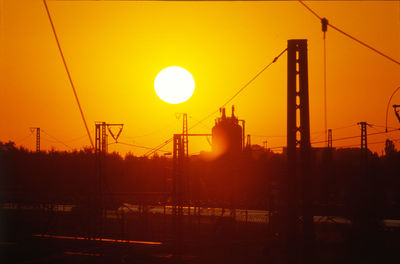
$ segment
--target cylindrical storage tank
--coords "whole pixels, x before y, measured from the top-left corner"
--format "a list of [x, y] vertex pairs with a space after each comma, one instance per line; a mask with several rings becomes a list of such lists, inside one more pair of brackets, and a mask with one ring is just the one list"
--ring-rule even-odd
[[239, 154], [242, 150], [242, 127], [238, 123], [237, 117], [235, 117], [233, 111], [231, 117], [225, 117], [225, 109], [222, 109], [222, 117], [218, 118], [215, 125], [212, 129], [212, 150], [214, 154], [218, 156], [225, 154]]

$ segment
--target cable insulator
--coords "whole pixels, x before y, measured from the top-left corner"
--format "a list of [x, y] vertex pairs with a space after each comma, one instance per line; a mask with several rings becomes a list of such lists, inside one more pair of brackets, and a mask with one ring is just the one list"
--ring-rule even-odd
[[322, 18], [321, 20], [322, 30], [325, 34], [326, 31], [327, 33], [328, 21], [326, 18]]

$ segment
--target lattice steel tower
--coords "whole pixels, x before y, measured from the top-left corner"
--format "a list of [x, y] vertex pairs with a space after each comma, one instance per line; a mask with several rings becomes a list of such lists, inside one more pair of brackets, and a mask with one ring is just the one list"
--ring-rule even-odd
[[32, 134], [35, 130], [36, 132], [36, 152], [40, 152], [40, 128], [38, 127], [30, 127], [30, 130]]
[[36, 152], [40, 152], [40, 129], [38, 126], [36, 129]]
[[[97, 226], [97, 230], [102, 230], [104, 217], [105, 217], [105, 211], [104, 188], [105, 190], [104, 165], [105, 157], [108, 150], [108, 138], [107, 129], [114, 140], [117, 142], [118, 138], [122, 131], [123, 124], [108, 124], [105, 122], [95, 122], [95, 157], [96, 167], [95, 171], [96, 177], [94, 187], [94, 199], [95, 203], [94, 207], [94, 212], [98, 214], [93, 217], [98, 217]], [[115, 126], [119, 127], [118, 133], [114, 135], [110, 128], [111, 126]]]
[[330, 150], [333, 146], [332, 141], [333, 138], [332, 137], [332, 129], [328, 129], [328, 147]]
[[363, 177], [367, 176], [368, 172], [368, 156], [367, 137], [367, 127], [368, 123], [366, 122], [360, 122], [357, 124], [361, 126], [361, 141], [360, 152], [361, 150], [360, 156], [361, 176]]
[[184, 156], [187, 157], [189, 156], [188, 149], [188, 128], [187, 113], [183, 113], [183, 132], [182, 130], [183, 138], [183, 142], [182, 140], [183, 146]]

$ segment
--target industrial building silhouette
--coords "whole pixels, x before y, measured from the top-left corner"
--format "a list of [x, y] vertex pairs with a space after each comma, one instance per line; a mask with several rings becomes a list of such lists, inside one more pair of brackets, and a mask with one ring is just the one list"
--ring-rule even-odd
[[236, 117], [234, 112], [235, 110], [234, 106], [232, 106], [232, 111], [231, 116], [227, 116], [225, 107], [221, 108], [220, 109], [221, 116], [215, 120], [215, 124], [212, 130], [212, 151], [214, 155], [219, 156], [225, 154], [234, 155], [238, 155], [243, 149], [243, 134], [244, 128], [239, 125], [239, 119]]

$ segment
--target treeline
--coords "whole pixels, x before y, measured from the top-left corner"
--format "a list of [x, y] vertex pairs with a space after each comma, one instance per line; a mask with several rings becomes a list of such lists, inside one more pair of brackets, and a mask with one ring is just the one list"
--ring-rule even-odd
[[[182, 179], [185, 197], [195, 203], [207, 206], [264, 209], [283, 200], [282, 196], [286, 183], [286, 155], [276, 154], [258, 147], [247, 151], [236, 157], [223, 156], [216, 159], [210, 159], [206, 154], [190, 157], [183, 169]], [[97, 190], [96, 158], [90, 149], [68, 152], [52, 151], [35, 153], [17, 146], [12, 142], [0, 143], [0, 194], [3, 202], [36, 203], [81, 203]], [[354, 208], [362, 204], [381, 209], [400, 208], [400, 153], [389, 143], [385, 155], [380, 157], [369, 152], [367, 164], [362, 162], [359, 149], [313, 150], [312, 186], [314, 201], [320, 204], [343, 204]], [[116, 153], [106, 154], [101, 169], [104, 186], [103, 192], [118, 204], [124, 202], [137, 202], [141, 200], [151, 203], [171, 203], [171, 197], [165, 193], [172, 192], [172, 158], [163, 156], [139, 157], [129, 154], [123, 157]]]
[[[21, 147], [17, 148], [13, 142], [0, 143], [0, 191], [4, 201], [13, 201], [27, 203], [43, 203], [47, 202], [66, 203], [75, 203], [84, 201], [89, 196], [96, 192], [98, 177], [96, 170], [96, 158], [90, 149], [69, 152], [65, 151], [31, 152]], [[155, 157], [150, 159], [128, 155], [124, 158], [116, 153], [106, 154], [101, 170], [104, 193], [162, 192], [165, 187], [165, 173], [171, 163], [169, 159], [162, 157]]]

